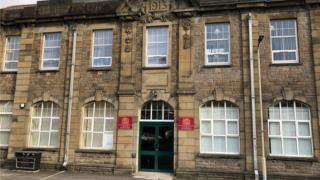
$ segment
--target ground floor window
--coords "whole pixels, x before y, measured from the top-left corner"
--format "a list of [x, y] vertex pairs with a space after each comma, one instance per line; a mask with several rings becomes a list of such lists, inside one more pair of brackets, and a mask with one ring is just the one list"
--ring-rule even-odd
[[269, 121], [268, 119], [269, 131], [270, 154], [277, 156], [306, 156], [310, 157], [313, 155], [312, 144], [311, 121], [310, 112], [309, 108], [305, 105], [299, 102], [295, 101], [283, 101], [273, 105], [269, 109]]
[[33, 147], [58, 147], [59, 145], [58, 138], [59, 140], [59, 109], [58, 105], [53, 102], [47, 101], [49, 102], [40, 102], [33, 105], [32, 110], [31, 124], [30, 137], [29, 145]]
[[201, 153], [239, 154], [240, 152], [239, 122], [239, 110], [236, 106], [229, 102], [225, 101], [209, 101], [200, 107], [200, 149]]
[[84, 114], [82, 132], [82, 144], [83, 148], [96, 149], [113, 149], [113, 139], [114, 131], [116, 123], [115, 116], [115, 110], [112, 104], [108, 102], [102, 101], [100, 102], [94, 102], [87, 104], [84, 108]]
[[8, 146], [10, 133], [12, 118], [12, 102], [8, 101], [0, 101], [0, 146]]

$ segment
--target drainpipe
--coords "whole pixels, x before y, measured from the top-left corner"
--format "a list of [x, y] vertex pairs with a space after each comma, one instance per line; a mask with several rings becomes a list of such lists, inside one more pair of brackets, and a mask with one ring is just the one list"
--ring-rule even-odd
[[252, 118], [252, 122], [253, 144], [253, 154], [254, 172], [255, 180], [259, 180], [259, 176], [257, 158], [257, 144], [256, 125], [256, 119], [255, 98], [254, 78], [253, 50], [252, 30], [252, 16], [250, 12], [248, 16], [249, 32], [249, 42], [250, 64], [250, 73], [251, 91], [251, 101], [252, 115], [251, 113]]
[[70, 131], [71, 117], [72, 111], [73, 93], [74, 74], [75, 59], [76, 43], [77, 34], [75, 26], [71, 26], [70, 28], [72, 32], [73, 41], [72, 48], [72, 59], [70, 75], [69, 93], [68, 98], [68, 106], [66, 127], [65, 136], [64, 155], [63, 167], [66, 167], [68, 163], [68, 155], [70, 136]]
[[263, 180], [267, 180], [267, 170], [266, 166], [265, 149], [264, 130], [264, 126], [263, 121], [264, 117], [263, 116], [263, 110], [262, 93], [261, 76], [261, 69], [260, 52], [260, 45], [264, 38], [264, 36], [259, 36], [258, 43], [258, 49], [257, 53], [258, 59], [258, 67], [259, 91], [259, 95], [260, 115], [260, 123], [261, 139], [262, 147], [261, 145], [262, 151], [262, 174]]

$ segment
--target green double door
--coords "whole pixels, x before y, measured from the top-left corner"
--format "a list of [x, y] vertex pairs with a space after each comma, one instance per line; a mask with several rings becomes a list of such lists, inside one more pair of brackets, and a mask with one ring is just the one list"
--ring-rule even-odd
[[173, 122], [140, 122], [140, 130], [139, 134], [140, 138], [139, 149], [139, 170], [144, 171], [170, 172], [174, 171], [173, 170], [173, 139], [174, 134], [173, 127]]

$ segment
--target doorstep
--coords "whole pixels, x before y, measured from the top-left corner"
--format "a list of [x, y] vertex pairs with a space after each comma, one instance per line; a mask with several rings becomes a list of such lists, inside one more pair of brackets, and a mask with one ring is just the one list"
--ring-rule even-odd
[[168, 173], [154, 172], [136, 172], [138, 173], [134, 173], [133, 176], [135, 178], [140, 178], [148, 180], [172, 180], [174, 179], [174, 175], [172, 173]]

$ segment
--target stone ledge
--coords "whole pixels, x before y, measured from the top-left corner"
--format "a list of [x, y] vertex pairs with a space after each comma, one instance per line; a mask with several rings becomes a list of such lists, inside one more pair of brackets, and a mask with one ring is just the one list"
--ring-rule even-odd
[[78, 149], [74, 151], [76, 152], [74, 153], [89, 153], [104, 154], [116, 154], [115, 150], [106, 150], [90, 149]]
[[59, 148], [39, 148], [33, 147], [35, 148], [31, 147], [27, 147], [29, 148], [23, 148], [23, 151], [37, 151], [46, 152], [44, 151], [51, 152], [58, 152], [59, 150]]
[[244, 155], [224, 154], [208, 154], [198, 153], [200, 154], [196, 155], [196, 158], [214, 158], [229, 159], [244, 159], [245, 157]]
[[268, 155], [267, 160], [272, 160], [287, 161], [294, 161], [309, 162], [318, 162], [318, 159], [315, 157], [293, 157], [277, 156], [269, 156]]

